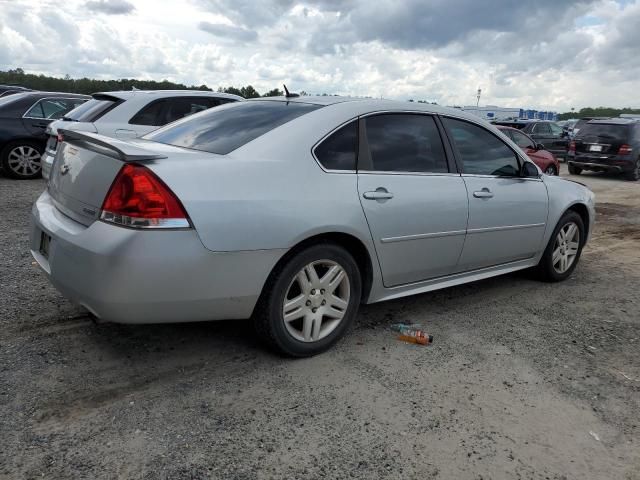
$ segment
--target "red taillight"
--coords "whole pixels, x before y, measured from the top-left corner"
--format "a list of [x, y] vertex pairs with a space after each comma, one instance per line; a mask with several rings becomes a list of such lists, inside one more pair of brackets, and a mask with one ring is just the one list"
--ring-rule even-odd
[[630, 145], [624, 144], [620, 146], [618, 153], [618, 155], [628, 155], [632, 153], [632, 148]]
[[568, 147], [569, 152], [571, 152], [575, 153], [576, 151], [576, 145], [575, 141], [571, 141], [569, 144], [569, 149]]
[[130, 227], [143, 228], [183, 228], [191, 226], [183, 206], [170, 189], [154, 174], [144, 166], [133, 164], [127, 164], [121, 168], [112, 185], [102, 205], [101, 220], [108, 222]]

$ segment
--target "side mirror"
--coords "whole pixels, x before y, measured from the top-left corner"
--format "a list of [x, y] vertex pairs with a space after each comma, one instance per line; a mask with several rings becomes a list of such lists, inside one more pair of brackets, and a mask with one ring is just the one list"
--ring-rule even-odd
[[542, 150], [546, 149], [545, 148], [545, 146], [541, 143], [537, 143], [535, 148], [537, 151]]
[[539, 175], [539, 171], [537, 168], [533, 163], [529, 162], [525, 162], [522, 167], [521, 172], [521, 176], [525, 178], [538, 178], [540, 174]]

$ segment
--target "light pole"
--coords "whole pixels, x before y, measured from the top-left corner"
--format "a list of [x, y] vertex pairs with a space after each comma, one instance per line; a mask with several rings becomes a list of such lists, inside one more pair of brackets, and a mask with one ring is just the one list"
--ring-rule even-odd
[[477, 108], [479, 107], [479, 103], [481, 95], [481, 88], [478, 88], [477, 93]]

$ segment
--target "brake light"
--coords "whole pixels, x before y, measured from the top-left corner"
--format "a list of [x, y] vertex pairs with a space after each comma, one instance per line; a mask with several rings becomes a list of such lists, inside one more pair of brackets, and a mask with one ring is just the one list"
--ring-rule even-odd
[[630, 145], [624, 144], [620, 146], [618, 153], [618, 155], [628, 155], [632, 153], [632, 148]]
[[569, 149], [568, 147], [569, 152], [575, 153], [576, 151], [576, 143], [575, 141], [571, 141], [569, 144]]
[[189, 228], [190, 224], [188, 217], [181, 203], [172, 191], [150, 170], [144, 166], [133, 164], [127, 164], [122, 167], [111, 186], [103, 203], [100, 219], [106, 222], [134, 228]]

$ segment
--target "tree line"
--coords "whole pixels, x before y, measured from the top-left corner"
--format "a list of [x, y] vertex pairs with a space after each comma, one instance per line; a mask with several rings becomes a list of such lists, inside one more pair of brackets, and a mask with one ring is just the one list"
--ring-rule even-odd
[[[101, 80], [86, 78], [71, 78], [68, 74], [63, 78], [25, 73], [22, 67], [6, 71], [0, 71], [0, 84], [11, 85], [18, 85], [36, 90], [86, 94], [104, 91], [129, 90], [133, 88], [143, 90], [208, 90], [214, 90], [205, 84], [199, 86], [193, 85], [188, 86], [180, 83], [176, 83], [165, 80], [160, 81], [131, 79]], [[261, 95], [253, 86], [249, 85], [245, 87], [237, 88], [232, 86], [226, 87], [218, 87], [216, 91], [239, 95], [245, 98], [252, 98], [274, 96], [280, 96], [284, 93], [276, 87]]]
[[629, 107], [618, 109], [619, 108], [601, 107], [592, 108], [591, 106], [586, 108], [583, 108], [576, 112], [574, 111], [559, 114], [559, 120], [564, 120], [576, 118], [603, 117], [617, 117], [621, 114], [640, 114], [640, 109], [634, 109]]

